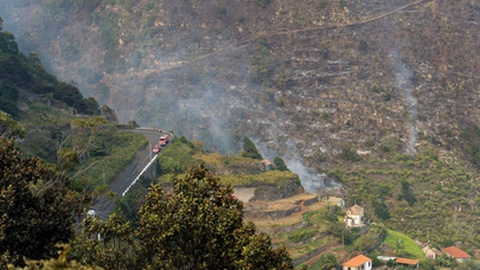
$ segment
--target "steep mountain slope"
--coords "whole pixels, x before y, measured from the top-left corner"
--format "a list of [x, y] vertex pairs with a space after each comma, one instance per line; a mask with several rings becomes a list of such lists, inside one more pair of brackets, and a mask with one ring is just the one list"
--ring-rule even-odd
[[[349, 200], [356, 198], [367, 206], [386, 205], [394, 217], [391, 223], [425, 238], [431, 233], [430, 226], [438, 229], [444, 217], [461, 215], [463, 231], [449, 240], [464, 240], [477, 232], [465, 231], [474, 227], [478, 186], [476, 162], [479, 118], [480, 45], [478, 31], [480, 20], [480, 4], [473, 0], [447, 1], [356, 0], [260, 1], [229, 0], [207, 1], [188, 0], [176, 1], [150, 1], [112, 0], [80, 1], [56, 0], [11, 0], [0, 3], [0, 15], [6, 18], [4, 26], [17, 34], [26, 51], [35, 51], [48, 61], [48, 65], [61, 79], [74, 81], [87, 93], [117, 110], [121, 121], [134, 119], [143, 125], [161, 126], [192, 139], [204, 140], [207, 146], [225, 153], [238, 150], [240, 136], [246, 134], [255, 139], [263, 152], [283, 156], [291, 169], [297, 160], [317, 172], [328, 172], [349, 187]], [[404, 199], [411, 187], [418, 201], [411, 206]], [[436, 216], [435, 225], [417, 227], [431, 219]], [[430, 215], [414, 215], [423, 209], [431, 209]], [[438, 235], [452, 233], [453, 227]], [[445, 213], [437, 216], [439, 209], [445, 209]], [[27, 13], [29, 20], [20, 20]]]
[[[95, 99], [83, 97], [78, 88], [73, 85], [60, 81], [53, 75], [45, 70], [37, 54], [31, 53], [27, 56], [18, 50], [18, 46], [12, 33], [5, 31], [0, 31], [0, 137], [17, 137], [15, 144], [27, 157], [37, 157], [57, 170], [61, 171], [63, 176], [67, 177], [69, 187], [83, 191], [92, 190], [99, 186], [103, 186], [114, 178], [134, 157], [136, 151], [145, 148], [146, 142], [143, 136], [117, 129], [115, 112], [106, 106], [99, 107]], [[2, 20], [0, 16], [0, 30], [2, 30]]]
[[[73, 80], [101, 101], [108, 101], [124, 121], [132, 117], [144, 125], [161, 125], [193, 137], [198, 137], [222, 150], [231, 149], [229, 136], [223, 137], [222, 131], [227, 130], [227, 134], [250, 133], [263, 142], [274, 141], [275, 151], [286, 152], [285, 145], [296, 144], [303, 159], [315, 161], [315, 156], [332, 155], [339, 151], [340, 142], [350, 142], [358, 148], [366, 141], [378, 142], [387, 135], [403, 136], [404, 148], [413, 153], [417, 137], [416, 132], [431, 134], [441, 141], [447, 139], [446, 130], [451, 132], [465, 125], [478, 124], [478, 56], [473, 53], [479, 49], [477, 27], [480, 7], [473, 0], [453, 3], [448, 1], [344, 1], [334, 2], [317, 0], [295, 3], [288, 1], [272, 1], [263, 8], [255, 1], [221, 1], [206, 3], [195, 1], [139, 1], [100, 1], [71, 3], [59, 0], [43, 2], [30, 0], [2, 6], [10, 25], [14, 22], [27, 49], [38, 51], [49, 59], [49, 65], [61, 78]], [[15, 16], [27, 13], [31, 20], [18, 21]]]

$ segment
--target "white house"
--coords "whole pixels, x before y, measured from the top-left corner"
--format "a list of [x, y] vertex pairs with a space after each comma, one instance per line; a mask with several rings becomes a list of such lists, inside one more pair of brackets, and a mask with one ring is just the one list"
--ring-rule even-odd
[[369, 258], [363, 255], [359, 255], [342, 264], [342, 270], [371, 270], [372, 268], [372, 259]]
[[355, 205], [348, 209], [346, 212], [345, 222], [347, 227], [361, 227], [365, 225], [364, 214], [364, 208], [360, 207], [359, 205], [355, 204]]

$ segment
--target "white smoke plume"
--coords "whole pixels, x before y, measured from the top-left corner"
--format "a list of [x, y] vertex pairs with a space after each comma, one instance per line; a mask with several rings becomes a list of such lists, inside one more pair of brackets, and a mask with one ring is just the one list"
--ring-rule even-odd
[[409, 110], [410, 117], [408, 123], [408, 136], [407, 151], [412, 157], [416, 154], [415, 147], [417, 140], [417, 132], [416, 127], [417, 117], [418, 103], [416, 98], [412, 94], [412, 72], [408, 68], [401, 60], [397, 52], [392, 50], [389, 54], [389, 58], [393, 60], [393, 69], [395, 73], [396, 85], [400, 89], [406, 100], [406, 105]]
[[317, 173], [306, 167], [296, 158], [286, 162], [289, 169], [293, 172], [299, 175], [302, 185], [308, 193], [313, 193], [321, 189], [332, 188], [336, 188], [341, 187], [341, 185], [328, 177], [325, 173]]
[[[280, 156], [284, 161], [290, 171], [298, 175], [300, 179], [302, 185], [307, 192], [311, 193], [315, 193], [321, 190], [329, 189], [334, 188], [341, 188], [343, 185], [330, 178], [324, 173], [320, 173], [316, 172], [312, 169], [305, 166], [300, 160], [301, 160], [298, 156], [301, 150], [297, 149], [297, 144], [294, 139], [290, 139], [285, 142], [285, 144], [289, 150], [288, 153]], [[258, 141], [254, 139], [254, 143], [255, 143], [262, 154], [264, 156], [272, 157], [276, 156], [276, 151], [270, 147], [268, 143], [263, 143]]]

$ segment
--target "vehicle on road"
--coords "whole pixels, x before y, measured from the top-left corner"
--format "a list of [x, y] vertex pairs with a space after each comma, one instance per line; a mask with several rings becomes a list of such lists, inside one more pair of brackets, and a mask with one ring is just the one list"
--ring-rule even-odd
[[161, 146], [157, 144], [157, 145], [154, 146], [152, 152], [155, 153], [159, 153], [161, 149]]
[[159, 139], [159, 145], [161, 146], [165, 146], [168, 142], [168, 136], [166, 135], [161, 135]]
[[86, 214], [86, 216], [91, 218], [95, 218], [97, 215], [96, 211], [93, 209], [89, 209]]

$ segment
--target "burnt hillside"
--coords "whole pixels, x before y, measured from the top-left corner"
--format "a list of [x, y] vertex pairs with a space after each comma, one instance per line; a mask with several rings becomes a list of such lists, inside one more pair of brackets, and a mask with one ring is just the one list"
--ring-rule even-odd
[[[405, 151], [413, 152], [419, 132], [443, 141], [455, 136], [460, 128], [478, 123], [478, 54], [478, 36], [479, 4], [474, 1], [351, 1], [303, 1], [297, 4], [286, 1], [265, 1], [265, 7], [259, 1], [162, 1], [155, 3], [148, 1], [99, 1], [71, 4], [64, 0], [47, 1], [25, 0], [3, 5], [5, 24], [15, 31], [27, 50], [34, 50], [49, 60], [46, 64], [63, 79], [77, 82], [86, 93], [94, 95], [98, 100], [107, 102], [119, 112], [121, 120], [126, 121], [133, 117], [143, 125], [162, 125], [193, 138], [202, 139], [222, 150], [231, 149], [231, 134], [250, 134], [262, 142], [275, 141], [269, 145], [283, 154], [292, 143], [308, 163], [314, 163], [317, 156], [336, 156], [342, 141], [360, 149], [367, 142], [376, 144], [391, 135], [401, 137]], [[18, 20], [20, 14], [28, 14], [32, 20]]]

